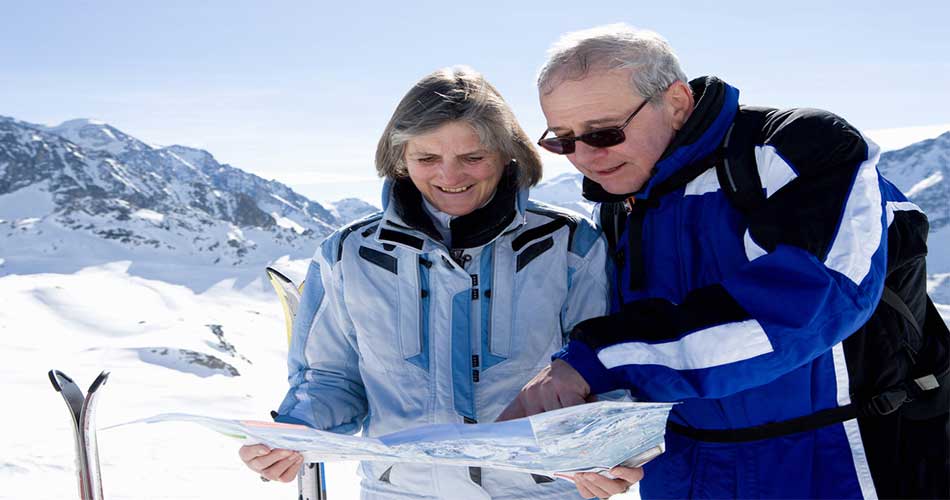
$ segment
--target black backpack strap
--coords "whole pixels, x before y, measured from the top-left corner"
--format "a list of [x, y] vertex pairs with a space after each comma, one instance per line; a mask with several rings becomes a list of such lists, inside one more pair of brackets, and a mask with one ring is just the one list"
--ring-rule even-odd
[[755, 157], [755, 147], [761, 144], [764, 139], [762, 130], [770, 110], [766, 108], [741, 107], [723, 141], [724, 158], [717, 166], [717, 175], [721, 188], [731, 203], [744, 213], [748, 214], [763, 204], [766, 200]]
[[[912, 327], [916, 334], [917, 338], [923, 338], [923, 330], [907, 304], [896, 292], [889, 287], [885, 285], [882, 294], [881, 301], [896, 310]], [[928, 296], [928, 301], [930, 300]]]

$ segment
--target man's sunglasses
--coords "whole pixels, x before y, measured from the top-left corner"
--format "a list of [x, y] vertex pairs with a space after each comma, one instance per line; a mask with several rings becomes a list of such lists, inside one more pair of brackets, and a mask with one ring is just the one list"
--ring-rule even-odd
[[620, 126], [599, 129], [574, 137], [558, 137], [544, 138], [551, 130], [546, 130], [544, 134], [538, 142], [538, 145], [553, 153], [565, 155], [574, 153], [577, 140], [596, 148], [604, 148], [614, 146], [625, 142], [625, 135], [623, 130], [650, 100], [650, 98], [645, 99]]

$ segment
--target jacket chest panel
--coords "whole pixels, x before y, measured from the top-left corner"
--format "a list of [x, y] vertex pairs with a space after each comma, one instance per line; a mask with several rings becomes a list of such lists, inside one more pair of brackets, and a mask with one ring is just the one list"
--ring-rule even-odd
[[[398, 377], [461, 379], [462, 364], [466, 378], [476, 384], [484, 372], [502, 364], [534, 368], [537, 360], [550, 355], [552, 341], [559, 347], [561, 338], [560, 312], [567, 294], [567, 258], [562, 245], [566, 244], [566, 233], [516, 251], [511, 251], [511, 243], [501, 240], [478, 251], [468, 251], [456, 257], [464, 260], [464, 267], [442, 251], [421, 254], [399, 249], [388, 251], [364, 246], [359, 259], [351, 259], [344, 263], [344, 298], [356, 331], [360, 351], [364, 353], [367, 369]], [[364, 254], [385, 265], [369, 261]]]
[[659, 207], [649, 210], [643, 218], [641, 245], [645, 280], [643, 289], [631, 290], [630, 266], [632, 257], [635, 253], [630, 251], [629, 219], [618, 247], [623, 256], [623, 267], [615, 271], [614, 287], [620, 283], [620, 289], [613, 292], [616, 299], [618, 291], [625, 302], [650, 297], [664, 298], [675, 303], [680, 303], [691, 290], [720, 282], [740, 266], [747, 262], [743, 241], [746, 224], [744, 218], [719, 191], [697, 195], [682, 196], [680, 192], [667, 195]]

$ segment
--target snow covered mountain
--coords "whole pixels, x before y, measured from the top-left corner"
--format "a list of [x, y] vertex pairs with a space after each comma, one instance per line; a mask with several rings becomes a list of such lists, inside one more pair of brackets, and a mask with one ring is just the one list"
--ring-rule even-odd
[[328, 203], [328, 209], [333, 215], [335, 219], [340, 225], [344, 225], [368, 215], [379, 211], [379, 208], [367, 202], [357, 198], [345, 198], [334, 202]]
[[930, 226], [928, 266], [931, 273], [950, 273], [950, 131], [935, 138], [922, 141], [896, 151], [883, 153], [879, 165], [880, 171], [928, 215]]
[[950, 303], [950, 131], [937, 137], [919, 142], [899, 150], [883, 153], [879, 165], [880, 171], [928, 215], [930, 226], [927, 263], [928, 269], [928, 290], [935, 301], [944, 304]]
[[[153, 147], [105, 123], [88, 120], [72, 120], [55, 127], [44, 127], [0, 116], [0, 273], [72, 272], [86, 266], [119, 260], [132, 260], [138, 274], [167, 279], [158, 269], [170, 263], [180, 267], [213, 265], [222, 268], [251, 268], [258, 272], [264, 264], [282, 255], [298, 258], [309, 257], [322, 237], [341, 224], [337, 216], [278, 181], [269, 181], [217, 161], [206, 151], [181, 146]], [[369, 210], [350, 202], [341, 218]]]

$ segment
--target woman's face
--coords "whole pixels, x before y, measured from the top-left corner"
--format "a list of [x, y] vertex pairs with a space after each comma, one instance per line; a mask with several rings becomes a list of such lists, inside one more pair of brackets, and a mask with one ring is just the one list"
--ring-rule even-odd
[[405, 158], [410, 179], [426, 200], [439, 210], [453, 216], [465, 215], [484, 205], [492, 196], [503, 174], [504, 166], [499, 154], [483, 146], [476, 131], [465, 122], [456, 121], [447, 123], [428, 133], [412, 137], [406, 145]]

